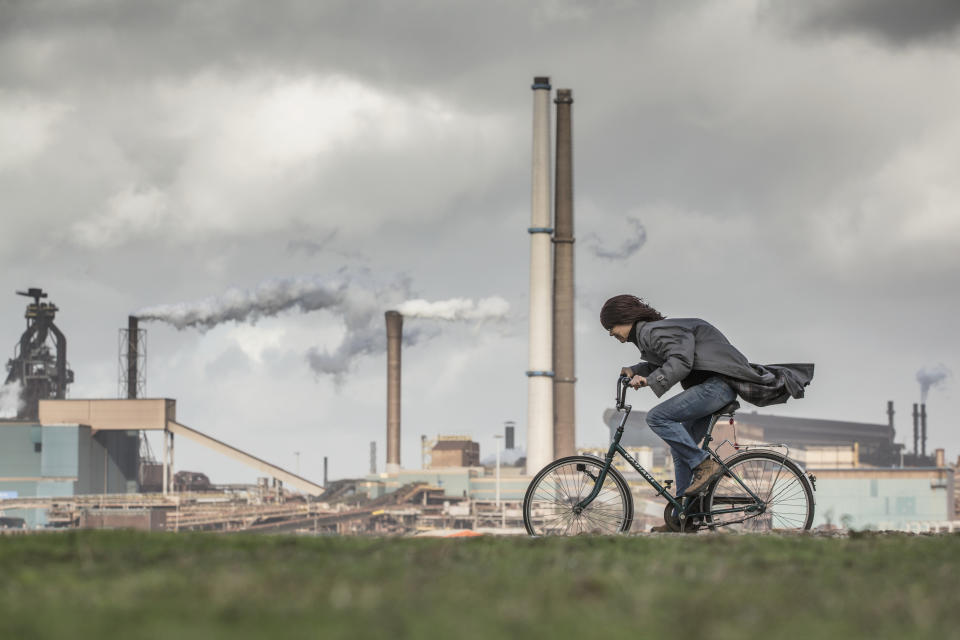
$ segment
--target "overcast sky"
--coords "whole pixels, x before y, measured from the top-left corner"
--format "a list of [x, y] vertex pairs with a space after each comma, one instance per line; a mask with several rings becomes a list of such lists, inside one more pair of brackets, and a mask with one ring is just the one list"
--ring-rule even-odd
[[[392, 304], [398, 295], [436, 300], [501, 296], [512, 305], [507, 322], [446, 324], [411, 318], [405, 324], [422, 338], [404, 351], [402, 466], [419, 467], [419, 436], [452, 433], [473, 435], [486, 458], [505, 420], [514, 420], [525, 443], [532, 77], [548, 74], [555, 88], [573, 89], [577, 315], [577, 444], [606, 444], [601, 412], [611, 404], [616, 373], [639, 355], [606, 335], [597, 321], [601, 302], [618, 292], [639, 294], [669, 317], [698, 316], [715, 323], [754, 363], [815, 362], [817, 370], [807, 398], [762, 411], [787, 415], [883, 423], [888, 399], [896, 402], [898, 441], [910, 438], [909, 404], [919, 399], [918, 368], [940, 364], [960, 374], [956, 315], [960, 308], [960, 4], [950, 0], [860, 0], [697, 2], [453, 2], [257, 1], [0, 0], [0, 333], [11, 353], [23, 327], [21, 287], [42, 286], [58, 305], [76, 379], [71, 397], [117, 397], [118, 330], [129, 313], [147, 306], [198, 300], [275, 278], [355, 273]], [[320, 480], [326, 454], [332, 478], [366, 473], [371, 439], [377, 441], [381, 470], [385, 451], [385, 357], [377, 352], [360, 355], [341, 379], [313, 373], [306, 353], [337, 350], [346, 329], [337, 313], [288, 311], [252, 324], [229, 322], [204, 332], [148, 323], [147, 394], [176, 398], [181, 422], [291, 469], [299, 450], [303, 475]], [[960, 393], [952, 377], [929, 397], [930, 448], [943, 446], [952, 460], [960, 453]], [[177, 468], [206, 471], [215, 483], [251, 481], [257, 474], [184, 441], [177, 448]], [[654, 406], [652, 392], [631, 396], [639, 410]]]

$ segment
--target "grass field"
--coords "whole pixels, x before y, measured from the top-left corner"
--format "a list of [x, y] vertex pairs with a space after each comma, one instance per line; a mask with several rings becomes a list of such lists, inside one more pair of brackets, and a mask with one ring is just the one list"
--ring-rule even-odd
[[617, 638], [960, 638], [960, 536], [924, 537], [867, 535], [842, 539], [827, 538], [719, 535], [563, 539], [491, 538], [458, 539], [315, 538], [90, 532], [0, 537], [0, 638], [231, 638], [552, 638], [602, 636]]

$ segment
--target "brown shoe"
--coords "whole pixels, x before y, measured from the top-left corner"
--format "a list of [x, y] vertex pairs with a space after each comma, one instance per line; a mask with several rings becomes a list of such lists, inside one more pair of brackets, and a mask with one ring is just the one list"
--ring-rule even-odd
[[664, 524], [651, 527], [650, 530], [651, 533], [671, 533], [675, 531], [667, 524], [665, 522]]
[[685, 492], [683, 496], [694, 496], [704, 492], [712, 482], [723, 474], [724, 470], [722, 466], [711, 458], [709, 457], [693, 469], [693, 480]]

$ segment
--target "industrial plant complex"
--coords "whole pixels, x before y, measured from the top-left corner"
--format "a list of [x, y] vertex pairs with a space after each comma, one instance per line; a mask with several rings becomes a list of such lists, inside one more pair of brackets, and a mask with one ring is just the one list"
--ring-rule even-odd
[[[144, 397], [147, 336], [135, 314], [119, 332], [119, 391], [114, 398], [74, 398], [68, 393], [75, 376], [67, 361], [67, 334], [56, 323], [58, 308], [39, 287], [16, 293], [26, 297], [26, 326], [7, 365], [6, 386], [20, 395], [16, 415], [0, 420], [0, 530], [13, 533], [56, 528], [130, 528], [177, 531], [294, 531], [306, 534], [438, 535], [461, 532], [523, 534], [521, 503], [532, 475], [553, 459], [574, 454], [603, 455], [608, 442], [578, 443], [575, 419], [574, 258], [572, 90], [553, 90], [548, 77], [533, 80], [532, 210], [530, 221], [529, 369], [507, 373], [527, 382], [528, 411], [525, 425], [505, 424], [495, 452], [483, 452], [471, 434], [424, 434], [417, 466], [404, 465], [401, 458], [403, 312], [383, 308], [386, 339], [385, 433], [383, 441], [371, 441], [371, 466], [366, 477], [329, 480], [324, 462], [323, 482], [316, 482], [204, 433], [201, 425], [188, 426], [178, 420], [176, 398]], [[721, 455], [746, 444], [781, 442], [816, 480], [816, 526], [921, 531], [953, 529], [958, 519], [954, 464], [939, 447], [928, 451], [926, 405], [911, 407], [913, 448], [896, 443], [895, 407], [887, 403], [887, 422], [874, 424], [787, 417], [743, 411], [713, 433]], [[201, 470], [177, 469], [175, 451], [182, 437], [251, 467], [260, 479], [247, 485], [220, 485]], [[658, 478], [673, 478], [673, 462], [666, 446], [646, 425], [644, 412], [630, 414], [622, 445]], [[635, 532], [662, 521], [663, 501], [635, 471], [622, 467], [637, 506]], [[612, 407], [596, 419], [614, 430], [619, 416]], [[162, 443], [160, 451], [151, 450], [147, 432], [158, 432]], [[386, 467], [377, 469], [375, 450], [385, 444]]]

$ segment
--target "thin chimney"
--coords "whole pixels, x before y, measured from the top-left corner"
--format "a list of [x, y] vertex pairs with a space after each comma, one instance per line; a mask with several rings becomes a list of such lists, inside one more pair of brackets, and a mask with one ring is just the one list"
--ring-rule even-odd
[[575, 455], [575, 403], [574, 314], [575, 302], [574, 269], [573, 186], [572, 134], [571, 114], [573, 101], [571, 89], [559, 89], [555, 100], [556, 108], [556, 153], [554, 257], [553, 353], [554, 363], [554, 457], [562, 457]]
[[400, 470], [401, 414], [401, 353], [403, 316], [398, 311], [387, 311], [385, 315], [387, 339], [387, 447], [386, 470], [389, 474]]
[[927, 437], [927, 422], [926, 405], [922, 403], [920, 409], [921, 432], [921, 455], [925, 457]]
[[919, 415], [918, 404], [914, 402], [912, 415], [913, 419], [913, 452], [915, 457], [919, 454]]
[[324, 455], [323, 462], [323, 485], [325, 489], [328, 484], [328, 457]]
[[139, 346], [139, 335], [138, 318], [132, 315], [128, 317], [127, 371], [127, 398], [134, 399], [138, 397], [138, 391], [137, 387], [139, 373], [138, 368]]

